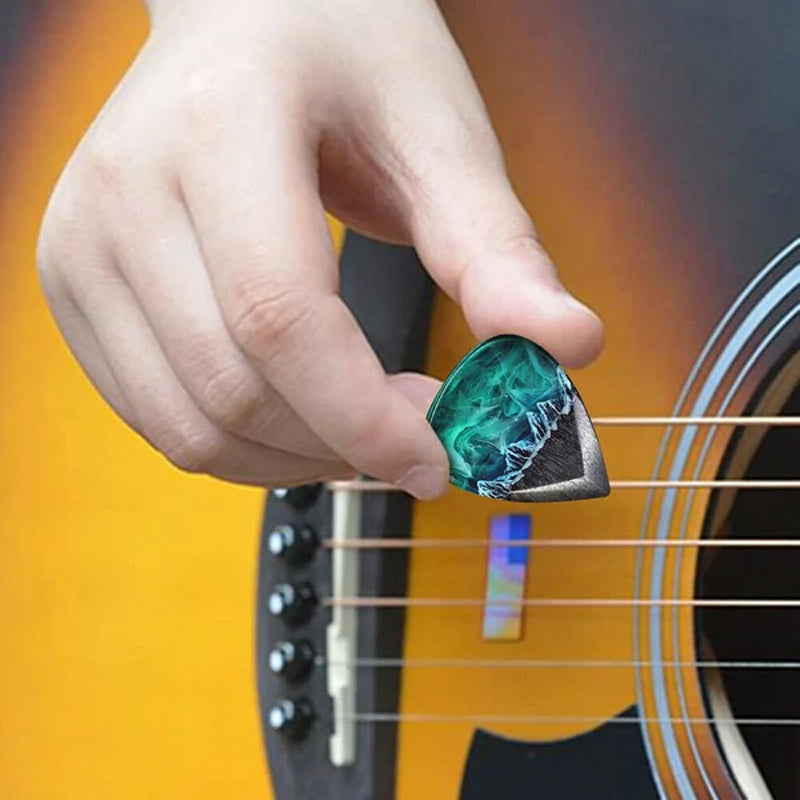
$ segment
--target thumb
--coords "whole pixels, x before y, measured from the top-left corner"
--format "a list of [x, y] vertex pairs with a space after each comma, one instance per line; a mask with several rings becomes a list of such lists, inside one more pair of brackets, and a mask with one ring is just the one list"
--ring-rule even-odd
[[538, 241], [533, 224], [510, 185], [495, 141], [480, 158], [473, 150], [438, 160], [437, 166], [426, 176], [414, 203], [410, 227], [416, 248], [432, 277], [461, 307], [472, 332], [481, 339], [504, 333], [513, 333], [535, 341], [567, 367], [583, 366], [595, 359], [603, 347], [603, 326], [598, 316], [570, 294], [560, 282], [554, 265]]

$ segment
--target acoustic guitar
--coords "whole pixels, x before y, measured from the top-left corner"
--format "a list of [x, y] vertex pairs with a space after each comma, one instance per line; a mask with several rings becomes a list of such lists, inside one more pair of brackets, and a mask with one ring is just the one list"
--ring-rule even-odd
[[[118, 426], [81, 382], [37, 302], [33, 277], [22, 272], [47, 185], [87, 117], [128, 57], [145, 23], [125, 4], [82, 3], [82, 15], [48, 12], [24, 64], [40, 64], [35, 89], [6, 88], [11, 124], [1, 163], [7, 192], [2, 215], [3, 453], [2, 624], [9, 643], [3, 665], [0, 785], [8, 797], [270, 797], [260, 775], [259, 719], [275, 800], [424, 800], [792, 798], [800, 795], [798, 464], [800, 397], [800, 202], [794, 126], [800, 117], [795, 37], [800, 11], [788, 3], [633, 4], [624, 0], [489, 4], [460, 1], [441, 4], [487, 100], [517, 188], [570, 287], [599, 310], [607, 322], [606, 354], [592, 367], [571, 375], [595, 424], [612, 487], [607, 499], [515, 505], [455, 490], [440, 501], [418, 505], [385, 485], [359, 481], [273, 491], [261, 525], [256, 589], [251, 568], [260, 495], [174, 474]], [[412, 251], [347, 234], [342, 247], [343, 292], [388, 370], [423, 369], [443, 379], [474, 343], [454, 305], [434, 292]], [[77, 75], [92, 76], [91, 93], [60, 96]]]

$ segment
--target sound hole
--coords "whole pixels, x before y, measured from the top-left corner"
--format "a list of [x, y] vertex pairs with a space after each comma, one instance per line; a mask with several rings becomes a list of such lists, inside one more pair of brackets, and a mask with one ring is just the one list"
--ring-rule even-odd
[[[699, 639], [710, 645], [710, 651], [703, 652], [703, 644], [698, 640], [700, 656], [721, 661], [800, 662], [800, 608], [742, 608], [701, 609], [697, 615]], [[759, 548], [709, 548], [702, 553], [698, 575], [699, 596], [709, 598], [800, 599], [800, 547]], [[753, 667], [720, 668], [718, 675], [735, 719], [800, 718], [800, 672], [797, 668]], [[800, 492], [792, 490], [738, 492], [724, 519], [723, 535], [728, 539], [800, 539]], [[800, 727], [762, 724], [739, 726], [738, 730], [774, 800], [800, 797]], [[772, 428], [756, 446], [743, 478], [797, 479], [800, 475], [800, 429]], [[796, 386], [777, 413], [800, 416], [800, 385]], [[747, 437], [740, 431], [730, 445], [733, 452]], [[713, 714], [708, 694], [708, 673], [703, 674], [708, 713]], [[722, 747], [730, 764], [737, 755]]]

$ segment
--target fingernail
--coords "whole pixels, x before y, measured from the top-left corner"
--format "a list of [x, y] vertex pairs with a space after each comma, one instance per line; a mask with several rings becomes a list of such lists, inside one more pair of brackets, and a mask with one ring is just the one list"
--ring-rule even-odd
[[434, 499], [444, 493], [447, 487], [448, 475], [446, 471], [439, 466], [424, 464], [411, 468], [398, 482], [399, 487], [416, 498], [422, 500]]

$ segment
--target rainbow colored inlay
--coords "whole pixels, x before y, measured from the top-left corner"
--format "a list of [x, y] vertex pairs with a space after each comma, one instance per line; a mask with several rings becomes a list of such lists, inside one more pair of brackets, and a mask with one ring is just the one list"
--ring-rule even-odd
[[[487, 640], [517, 640], [521, 638], [524, 606], [520, 602], [524, 595], [529, 552], [528, 547], [510, 547], [500, 544], [493, 544], [489, 549], [486, 590], [483, 623], [483, 637]], [[532, 523], [529, 515], [515, 514], [491, 517], [490, 538], [491, 542], [526, 541], [530, 538]]]

